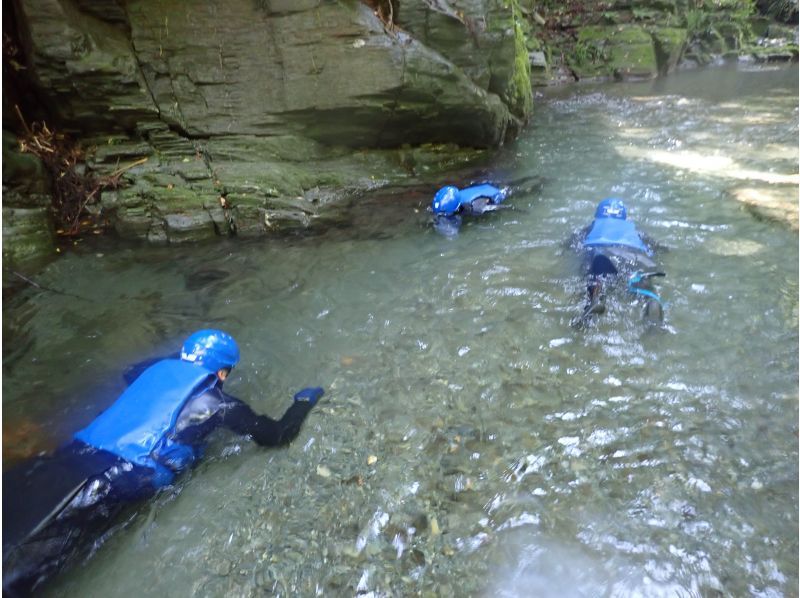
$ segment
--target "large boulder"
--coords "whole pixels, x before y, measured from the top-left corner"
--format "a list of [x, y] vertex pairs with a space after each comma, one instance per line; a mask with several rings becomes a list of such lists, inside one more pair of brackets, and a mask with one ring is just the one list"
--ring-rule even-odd
[[[100, 206], [120, 235], [176, 243], [216, 234], [249, 234], [307, 224], [326, 207], [307, 198], [322, 189], [327, 198], [351, 197], [355, 189], [373, 186], [376, 179], [388, 183], [405, 173], [385, 155], [363, 164], [355, 150], [443, 144], [480, 148], [499, 146], [531, 113], [529, 66], [517, 1], [471, 0], [465, 17], [455, 18], [441, 14], [446, 0], [401, 3], [396, 20], [360, 1], [277, 0], [186, 3], [182, 0], [97, 0], [16, 0], [16, 30], [27, 55], [27, 71], [56, 125], [95, 149], [88, 162], [96, 176], [120, 178], [123, 188], [104, 194]], [[427, 17], [438, 23], [448, 42], [420, 27]]]
[[[478, 85], [457, 65], [401, 30], [389, 30], [367, 5], [358, 2], [320, 3], [315, 0], [261, 3], [243, 0], [189, 6], [180, 0], [162, 2], [143, 0], [127, 3], [123, 14], [114, 11], [112, 21], [103, 20], [100, 11], [84, 12], [80, 6], [54, 0], [23, 0], [20, 4], [21, 30], [28, 44], [32, 73], [60, 122], [83, 133], [125, 131], [162, 125], [188, 139], [237, 134], [260, 136], [297, 134], [326, 142], [362, 147], [392, 147], [402, 143], [453, 142], [476, 146], [493, 146], [501, 142], [512, 116], [501, 97], [509, 83], [495, 85], [500, 93], [493, 93], [488, 84]], [[514, 71], [513, 30], [511, 26], [510, 51], [491, 57], [496, 72]]]
[[234, 0], [203, 10], [178, 0], [170, 2], [137, 1], [129, 5], [131, 40], [149, 90], [164, 122], [192, 137], [243, 134], [258, 136], [297, 134], [325, 142], [361, 147], [390, 147], [404, 143], [453, 141], [486, 147], [500, 142], [510, 118], [508, 108], [498, 96], [475, 84], [461, 69], [403, 31], [390, 31], [368, 6], [359, 2], [323, 3], [312, 0], [260, 3], [249, 0]]
[[395, 18], [398, 24], [427, 46], [438, 52], [458, 67], [480, 87], [503, 98], [514, 114], [526, 120], [532, 108], [528, 93], [519, 93], [518, 88], [530, 87], [530, 63], [521, 26], [523, 17], [517, 2], [503, 3], [493, 3], [482, 0], [409, 0], [401, 2]]

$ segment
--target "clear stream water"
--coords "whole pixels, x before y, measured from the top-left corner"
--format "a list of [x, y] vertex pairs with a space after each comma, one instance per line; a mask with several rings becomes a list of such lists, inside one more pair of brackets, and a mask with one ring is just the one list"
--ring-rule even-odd
[[[215, 436], [205, 461], [105, 542], [88, 562], [77, 566], [48, 586], [52, 596], [313, 596], [798, 596], [798, 236], [787, 225], [756, 218], [730, 195], [740, 187], [761, 188], [798, 170], [798, 69], [756, 70], [722, 69], [685, 73], [654, 82], [573, 87], [540, 96], [531, 127], [494, 159], [495, 178], [542, 177], [540, 187], [509, 199], [514, 208], [468, 223], [454, 240], [437, 235], [427, 223], [427, 196], [365, 201], [357, 210], [356, 225], [306, 237], [173, 248], [124, 247], [106, 240], [76, 248], [37, 275], [37, 283], [81, 298], [29, 287], [3, 304], [3, 403], [5, 459], [61, 442], [122, 391], [121, 372], [127, 364], [174, 349], [191, 330], [211, 324], [235, 334], [244, 356], [225, 388], [267, 414], [279, 416], [300, 387], [321, 384], [328, 390], [291, 447], [270, 451], [223, 432]], [[634, 306], [618, 300], [596, 324], [580, 331], [570, 327], [583, 293], [577, 257], [564, 244], [572, 232], [589, 222], [598, 199], [614, 194], [627, 200], [630, 217], [668, 248], [659, 258], [667, 276], [659, 285], [667, 304], [664, 329], [645, 329]], [[771, 185], [795, 202], [797, 185]]]

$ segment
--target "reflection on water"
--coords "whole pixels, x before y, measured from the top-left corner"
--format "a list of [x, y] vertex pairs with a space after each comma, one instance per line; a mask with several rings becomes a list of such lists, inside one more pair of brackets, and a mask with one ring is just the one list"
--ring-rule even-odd
[[[3, 421], [33, 421], [50, 440], [61, 440], [107, 404], [121, 388], [119, 373], [127, 363], [170, 349], [192, 329], [209, 324], [227, 328], [241, 343], [243, 359], [225, 387], [262, 411], [278, 415], [298, 387], [321, 384], [329, 390], [292, 447], [271, 452], [221, 433], [204, 463], [121, 532], [113, 535], [90, 561], [55, 582], [52, 595], [367, 595], [606, 596], [795, 595], [797, 587], [797, 294], [797, 236], [788, 227], [755, 219], [729, 195], [735, 180], [696, 168], [645, 159], [649, 152], [689, 152], [733, 157], [743, 170], [797, 176], [797, 72], [710, 71], [649, 83], [558, 90], [539, 103], [532, 127], [497, 159], [509, 177], [544, 176], [544, 186], [509, 199], [515, 208], [466, 225], [455, 239], [442, 238], [426, 226], [426, 196], [367, 203], [365, 227], [279, 241], [231, 242], [178, 249], [87, 247], [58, 261], [37, 278], [41, 285], [82, 295], [84, 300], [31, 288], [4, 306]], [[667, 274], [660, 287], [667, 304], [665, 329], [645, 330], [628, 304], [620, 303], [585, 331], [568, 326], [583, 298], [577, 258], [564, 245], [571, 232], [588, 222], [598, 200], [613, 193], [627, 199], [630, 217], [670, 249], [660, 257]]]

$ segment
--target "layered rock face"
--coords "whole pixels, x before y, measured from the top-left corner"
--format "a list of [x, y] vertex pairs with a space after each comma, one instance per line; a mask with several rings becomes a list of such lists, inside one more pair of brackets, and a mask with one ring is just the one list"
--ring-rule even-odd
[[[751, 0], [720, 0], [713, 2], [693, 2], [685, 0], [608, 0], [601, 2], [559, 2], [555, 0], [539, 0], [531, 5], [531, 34], [528, 39], [533, 66], [533, 83], [547, 84], [554, 81], [647, 79], [670, 73], [679, 68], [688, 68], [706, 65], [722, 60], [734, 60], [767, 62], [797, 59], [797, 31], [775, 23], [770, 16], [756, 14]], [[796, 3], [793, 15], [786, 14], [796, 22]], [[791, 5], [763, 0], [767, 4]]]
[[[121, 189], [103, 193], [101, 201], [90, 208], [104, 213], [120, 236], [172, 242], [223, 234], [262, 234], [272, 229], [306, 225], [336, 200], [408, 177], [408, 147], [423, 147], [414, 157], [431, 171], [465, 155], [429, 145], [446, 143], [468, 148], [495, 147], [520, 128], [531, 112], [529, 69], [516, 1], [490, 0], [382, 0], [370, 6], [355, 0], [206, 0], [190, 4], [182, 0], [16, 0], [13, 17], [24, 53], [26, 73], [49, 112], [49, 125], [62, 128], [90, 148], [88, 168], [103, 176], [126, 168]], [[19, 183], [4, 168], [4, 185], [11, 189]]]

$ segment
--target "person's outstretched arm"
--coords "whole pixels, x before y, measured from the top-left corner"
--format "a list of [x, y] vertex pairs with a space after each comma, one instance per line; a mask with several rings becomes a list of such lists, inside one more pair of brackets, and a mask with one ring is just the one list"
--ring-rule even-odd
[[224, 393], [225, 401], [221, 419], [221, 424], [236, 433], [251, 436], [256, 443], [262, 446], [281, 446], [290, 443], [299, 433], [302, 423], [317, 401], [324, 393], [323, 388], [308, 388], [301, 391], [295, 395], [293, 403], [286, 411], [280, 420], [275, 420], [265, 415], [258, 415], [244, 402]]

